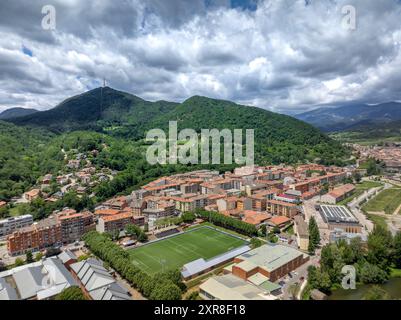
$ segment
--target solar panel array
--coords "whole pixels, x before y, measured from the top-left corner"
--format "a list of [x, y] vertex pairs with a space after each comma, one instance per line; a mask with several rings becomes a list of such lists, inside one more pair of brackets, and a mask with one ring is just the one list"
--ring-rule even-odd
[[324, 220], [327, 222], [348, 223], [359, 223], [359, 221], [354, 217], [350, 211], [343, 206], [333, 206], [321, 205], [320, 207], [320, 211]]

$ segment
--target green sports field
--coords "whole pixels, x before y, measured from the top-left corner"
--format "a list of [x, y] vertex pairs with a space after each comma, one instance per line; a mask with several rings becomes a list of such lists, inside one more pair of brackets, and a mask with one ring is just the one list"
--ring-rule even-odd
[[128, 251], [130, 255], [132, 262], [148, 274], [152, 274], [177, 268], [181, 268], [184, 264], [200, 258], [209, 259], [231, 250], [247, 244], [247, 242], [213, 229], [205, 227], [200, 228], [147, 245], [138, 248], [132, 249]]

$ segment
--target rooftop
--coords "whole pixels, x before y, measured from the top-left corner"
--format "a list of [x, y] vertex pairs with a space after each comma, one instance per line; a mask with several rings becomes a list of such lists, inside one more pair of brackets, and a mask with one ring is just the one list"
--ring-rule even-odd
[[293, 248], [281, 245], [271, 245], [267, 244], [252, 250], [241, 255], [237, 258], [252, 264], [263, 268], [270, 272], [276, 269], [300, 256], [304, 256], [303, 253]]
[[341, 223], [358, 224], [359, 222], [355, 217], [345, 206], [325, 205], [320, 205], [319, 208], [320, 213], [323, 219], [326, 223]]
[[254, 285], [231, 274], [221, 276], [217, 276], [209, 279], [204, 283], [200, 287], [200, 289], [212, 295], [217, 299], [222, 300], [262, 300], [269, 299], [270, 296], [265, 295], [263, 290]]

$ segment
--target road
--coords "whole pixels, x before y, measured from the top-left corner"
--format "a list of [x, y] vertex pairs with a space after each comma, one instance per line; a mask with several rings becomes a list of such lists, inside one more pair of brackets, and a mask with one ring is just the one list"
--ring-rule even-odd
[[[292, 300], [294, 299], [293, 294], [293, 292], [291, 292], [291, 287], [296, 284], [300, 284], [300, 285], [307, 280], [308, 271], [308, 267], [313, 265], [317, 267], [319, 266], [320, 254], [320, 249], [316, 250], [316, 255], [310, 257], [310, 260], [303, 265], [294, 271], [298, 274], [295, 275], [293, 271], [292, 273], [293, 277], [292, 278], [287, 275], [285, 280], [283, 280], [287, 283], [283, 286], [282, 290], [283, 294], [281, 299], [284, 300]], [[301, 278], [303, 278], [302, 282]]]

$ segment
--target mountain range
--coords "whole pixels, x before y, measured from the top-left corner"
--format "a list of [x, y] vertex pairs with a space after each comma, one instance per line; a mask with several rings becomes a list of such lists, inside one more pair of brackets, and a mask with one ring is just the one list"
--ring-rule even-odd
[[38, 112], [38, 110], [32, 109], [20, 108], [16, 107], [18, 108], [11, 108], [4, 111], [0, 113], [0, 120], [5, 120], [20, 117], [25, 116]]
[[377, 130], [379, 131], [390, 125], [391, 126], [398, 126], [397, 121], [401, 119], [401, 103], [395, 102], [389, 102], [375, 105], [361, 104], [349, 104], [333, 107], [326, 107], [320, 108], [307, 112], [295, 115], [296, 118], [311, 124], [321, 129], [326, 132], [353, 131]]
[[62, 133], [80, 130], [94, 131], [108, 134], [120, 138], [138, 140], [143, 139], [147, 130], [155, 128], [167, 129], [170, 121], [177, 121], [179, 130], [186, 128], [192, 128], [198, 132], [202, 129], [255, 129], [255, 153], [267, 162], [295, 162], [319, 158], [328, 163], [335, 162], [344, 156], [345, 152], [338, 143], [334, 141], [313, 126], [289, 116], [279, 114], [258, 108], [239, 105], [229, 101], [219, 100], [198, 96], [191, 97], [182, 103], [163, 101], [150, 102], [128, 93], [120, 91], [107, 87], [101, 87], [65, 100], [55, 108], [8, 120], [17, 125], [45, 128], [55, 133]]

